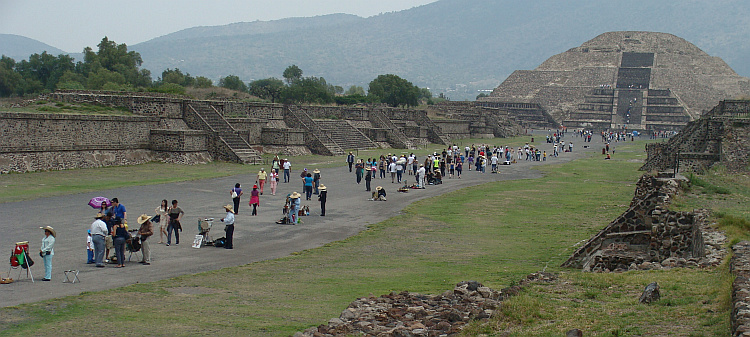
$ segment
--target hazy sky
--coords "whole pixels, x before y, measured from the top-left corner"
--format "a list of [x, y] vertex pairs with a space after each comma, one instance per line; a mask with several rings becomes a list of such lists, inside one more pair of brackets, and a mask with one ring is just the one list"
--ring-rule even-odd
[[152, 0], [110, 1], [106, 0], [0, 0], [0, 33], [21, 35], [40, 41], [68, 52], [80, 52], [87, 46], [95, 47], [104, 36], [118, 43], [135, 44], [182, 29], [198, 26], [211, 26], [260, 20], [264, 21], [292, 17], [303, 17], [337, 13], [346, 13], [366, 17], [393, 11], [397, 11], [434, 2], [437, 0], [218, 0], [209, 1], [189, 0], [178, 1]]

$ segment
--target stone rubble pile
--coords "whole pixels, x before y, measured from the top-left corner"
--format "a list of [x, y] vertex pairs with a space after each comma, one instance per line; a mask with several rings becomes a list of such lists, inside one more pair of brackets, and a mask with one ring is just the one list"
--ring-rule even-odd
[[742, 241], [733, 246], [733, 255], [730, 262], [730, 270], [736, 277], [732, 285], [732, 310], [731, 314], [732, 336], [750, 336], [750, 242], [746, 241]]
[[[329, 320], [328, 324], [310, 328], [302, 332], [297, 332], [293, 337], [318, 337], [358, 335], [375, 336], [429, 337], [450, 336], [459, 334], [467, 323], [478, 320], [485, 322], [500, 309], [502, 300], [520, 292], [521, 286], [514, 286], [498, 291], [494, 290], [475, 281], [465, 281], [457, 284], [453, 290], [447, 291], [440, 295], [424, 295], [405, 291], [376, 297], [360, 298], [350, 304], [339, 317]], [[528, 276], [518, 284], [523, 285], [535, 282], [553, 282], [557, 277], [549, 273], [535, 273]]]

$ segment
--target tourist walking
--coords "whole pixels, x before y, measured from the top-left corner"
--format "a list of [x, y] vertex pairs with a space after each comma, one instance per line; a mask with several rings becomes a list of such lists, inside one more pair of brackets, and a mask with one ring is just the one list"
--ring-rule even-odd
[[320, 178], [321, 179], [320, 171], [319, 169], [315, 169], [314, 171], [313, 169], [313, 194], [318, 195], [319, 193]]
[[272, 195], [275, 196], [277, 186], [279, 179], [278, 170], [276, 169], [272, 169], [270, 174], [269, 177], [269, 185], [271, 189]]
[[54, 255], [54, 248], [56, 233], [52, 226], [44, 226], [39, 228], [44, 230], [45, 237], [43, 238], [42, 243], [40, 250], [40, 254], [42, 258], [44, 263], [45, 275], [42, 281], [51, 281], [52, 263], [52, 259]]
[[311, 200], [311, 198], [313, 187], [313, 181], [312, 174], [309, 173], [308, 172], [304, 178], [303, 177], [305, 196], [306, 194], [306, 200]]
[[260, 192], [261, 196], [263, 194], [264, 188], [267, 178], [267, 172], [263, 169], [265, 168], [261, 168], [259, 172], [258, 171], [257, 179]]
[[236, 183], [234, 188], [230, 189], [230, 194], [232, 198], [234, 209], [235, 214], [238, 214], [238, 212], [241, 196], [244, 194], [241, 188], [241, 187], [240, 183]]
[[226, 234], [225, 239], [225, 244], [224, 249], [233, 249], [233, 237], [235, 218], [232, 204], [223, 206], [227, 213], [225, 217], [219, 220], [225, 223], [225, 229]]
[[326, 209], [327, 193], [327, 189], [325, 185], [321, 185], [318, 190], [319, 190], [318, 201], [319, 199], [321, 209], [321, 213], [320, 216], [325, 216]]
[[157, 244], [164, 244], [164, 238], [167, 234], [166, 228], [169, 221], [168, 218], [168, 212], [169, 208], [168, 201], [164, 198], [161, 202], [160, 206], [155, 209], [156, 219], [153, 221], [159, 224], [160, 240]]
[[172, 231], [174, 231], [176, 240], [174, 244], [179, 245], [179, 232], [182, 231], [181, 219], [184, 214], [183, 210], [178, 206], [178, 200], [172, 200], [172, 205], [170, 208], [168, 213], [169, 217], [169, 223], [167, 229], [167, 246], [170, 246], [171, 240]]
[[362, 159], [361, 159], [356, 163], [355, 168], [355, 172], [357, 184], [360, 184], [363, 177], [364, 169], [364, 163]]
[[256, 216], [257, 214], [257, 208], [259, 205], [259, 195], [258, 186], [254, 184], [252, 192], [251, 193], [251, 198], [249, 204], [252, 208], [252, 216]]
[[284, 179], [284, 183], [288, 183], [290, 179], [290, 176], [291, 164], [287, 159], [284, 160], [283, 168], [284, 170], [283, 175]]
[[349, 172], [352, 172], [352, 167], [354, 163], [355, 159], [355, 158], [352, 152], [349, 152], [349, 153], [346, 160], [347, 163], [349, 168]]

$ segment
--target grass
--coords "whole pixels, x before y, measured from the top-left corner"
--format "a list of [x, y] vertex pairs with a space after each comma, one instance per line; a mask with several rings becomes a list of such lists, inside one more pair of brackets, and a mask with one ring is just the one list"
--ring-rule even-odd
[[[520, 295], [504, 302], [503, 314], [487, 325], [471, 324], [465, 335], [508, 333], [512, 336], [560, 336], [573, 327], [583, 330], [587, 336], [665, 335], [684, 336], [726, 336], [729, 332], [729, 276], [726, 266], [711, 270], [682, 269], [611, 274], [584, 273], [558, 267], [572, 252], [576, 244], [589, 238], [626, 208], [641, 172], [636, 171], [644, 157], [641, 143], [621, 145], [612, 160], [602, 161], [598, 155], [565, 164], [544, 166], [544, 178], [490, 183], [456, 191], [409, 205], [402, 215], [374, 225], [358, 235], [311, 250], [302, 251], [285, 258], [121, 288], [115, 291], [95, 292], [0, 310], [0, 335], [37, 335], [52, 329], [59, 335], [143, 334], [152, 335], [187, 335], [220, 333], [224, 335], [287, 336], [337, 317], [350, 302], [361, 296], [374, 296], [404, 290], [432, 294], [442, 293], [462, 280], [477, 280], [497, 290], [516, 283], [527, 274], [544, 269], [559, 274], [560, 282], [528, 286]], [[645, 286], [655, 280], [662, 286], [662, 301], [649, 305], [639, 305], [636, 300]], [[90, 325], [92, 312], [102, 324]]]

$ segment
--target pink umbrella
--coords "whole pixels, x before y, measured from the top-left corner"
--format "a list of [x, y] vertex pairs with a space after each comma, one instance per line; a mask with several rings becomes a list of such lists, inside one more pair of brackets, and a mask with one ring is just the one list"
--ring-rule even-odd
[[89, 205], [93, 208], [100, 208], [102, 204], [104, 204], [108, 207], [111, 206], [111, 202], [108, 198], [104, 197], [94, 197], [89, 201], [88, 205]]

